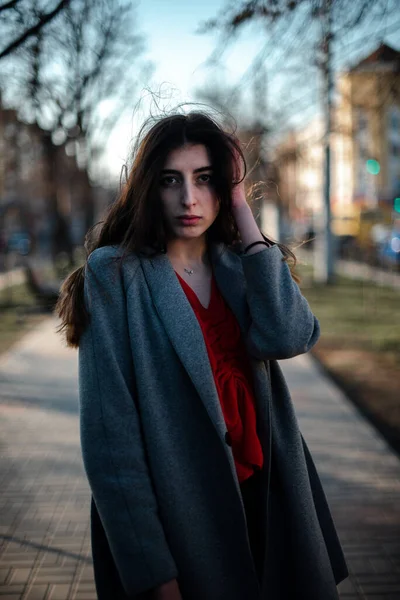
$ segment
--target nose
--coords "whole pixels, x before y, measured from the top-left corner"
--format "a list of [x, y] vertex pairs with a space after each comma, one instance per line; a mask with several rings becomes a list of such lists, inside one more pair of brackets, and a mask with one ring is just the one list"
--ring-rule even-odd
[[183, 205], [188, 207], [191, 206], [196, 203], [195, 194], [195, 190], [193, 184], [189, 181], [185, 181], [181, 189], [181, 201]]

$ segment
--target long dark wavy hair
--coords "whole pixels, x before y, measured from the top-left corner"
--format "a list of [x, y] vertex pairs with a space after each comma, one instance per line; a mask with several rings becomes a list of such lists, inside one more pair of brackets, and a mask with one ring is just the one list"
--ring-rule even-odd
[[[185, 114], [175, 114], [146, 122], [139, 134], [133, 153], [132, 165], [129, 176], [117, 199], [110, 208], [106, 219], [87, 232], [85, 245], [88, 257], [95, 249], [110, 245], [119, 245], [123, 250], [121, 261], [129, 253], [142, 253], [145, 249], [155, 254], [166, 252], [167, 238], [159, 193], [161, 172], [169, 153], [173, 150], [188, 144], [200, 144], [206, 146], [213, 169], [213, 184], [220, 206], [218, 215], [207, 232], [207, 242], [221, 242], [230, 247], [241, 240], [231, 207], [231, 194], [233, 186], [238, 183], [234, 167], [236, 156], [243, 162], [243, 178], [246, 173], [246, 165], [243, 153], [237, 138], [223, 129], [215, 119], [204, 113], [195, 111]], [[71, 273], [62, 285], [56, 311], [61, 320], [60, 331], [64, 332], [68, 346], [77, 347], [81, 336], [90, 318], [84, 304], [84, 282], [85, 264]], [[278, 244], [286, 260], [295, 266], [296, 258], [286, 246]], [[270, 240], [263, 235], [266, 241]]]

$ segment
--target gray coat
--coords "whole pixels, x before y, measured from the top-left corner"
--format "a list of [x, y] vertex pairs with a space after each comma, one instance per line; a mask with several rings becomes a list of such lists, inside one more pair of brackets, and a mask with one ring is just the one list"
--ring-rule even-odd
[[[300, 432], [288, 389], [277, 361], [307, 352], [319, 338], [319, 324], [293, 279], [277, 245], [250, 256], [218, 244], [211, 245], [210, 254], [217, 285], [238, 320], [250, 358], [254, 380], [259, 435], [265, 458], [263, 473], [265, 501], [264, 528], [267, 546], [262, 586], [258, 582], [250, 551], [244, 510], [230, 445], [225, 440], [226, 428], [200, 326], [165, 253], [152, 258], [130, 254], [120, 263], [121, 249], [109, 246], [94, 251], [89, 258], [85, 282], [85, 298], [91, 321], [80, 342], [80, 381], [81, 437], [84, 463], [103, 533], [122, 585], [113, 598], [134, 598], [142, 592], [177, 577], [184, 600], [288, 600], [337, 600], [336, 584], [347, 576], [347, 569], [318, 475]], [[267, 485], [272, 474], [275, 485]], [[99, 597], [108, 597], [99, 590]]]

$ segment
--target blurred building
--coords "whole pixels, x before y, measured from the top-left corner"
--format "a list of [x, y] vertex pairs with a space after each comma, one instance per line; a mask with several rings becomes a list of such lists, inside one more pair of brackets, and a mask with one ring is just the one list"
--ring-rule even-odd
[[[340, 100], [338, 106], [336, 118], [336, 130], [343, 139], [342, 151], [337, 157], [337, 161], [349, 161], [353, 169], [346, 174], [346, 183], [350, 189], [351, 201], [374, 208], [380, 203], [391, 203], [394, 195], [400, 191], [400, 52], [383, 45], [339, 78], [337, 86]], [[338, 202], [342, 201], [342, 195], [332, 198]]]
[[[363, 210], [380, 210], [389, 214], [395, 197], [400, 195], [400, 52], [383, 44], [374, 52], [339, 77], [336, 83], [337, 99], [333, 112], [333, 131], [331, 135], [332, 166], [331, 175], [331, 200], [334, 217], [341, 218], [344, 228], [347, 219], [349, 236], [354, 224], [354, 213]], [[291, 220], [312, 224], [313, 217], [322, 210], [324, 161], [323, 142], [324, 129], [322, 119], [318, 116], [304, 127], [291, 133], [275, 148], [274, 159], [279, 175], [279, 193]]]
[[53, 255], [63, 251], [71, 254], [74, 247], [83, 243], [84, 235], [104, 206], [106, 191], [92, 187], [86, 169], [79, 166], [75, 153], [73, 140], [61, 145], [55, 145], [49, 132], [43, 130], [35, 124], [26, 123], [19, 120], [16, 111], [4, 108], [0, 105], [0, 234], [1, 238], [0, 251], [4, 251], [12, 240], [25, 235], [30, 241], [32, 250], [43, 255]]
[[45, 184], [45, 163], [43, 155], [41, 140], [41, 131], [36, 125], [28, 125], [19, 121], [15, 111], [0, 108], [0, 226], [4, 236], [6, 231], [8, 235], [16, 234], [22, 231], [30, 231], [35, 227], [36, 215], [40, 215], [43, 210], [46, 195]]

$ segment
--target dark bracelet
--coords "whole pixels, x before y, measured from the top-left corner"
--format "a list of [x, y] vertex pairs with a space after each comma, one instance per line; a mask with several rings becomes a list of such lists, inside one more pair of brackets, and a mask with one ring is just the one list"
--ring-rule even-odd
[[254, 246], [258, 244], [262, 244], [268, 246], [266, 247], [271, 247], [271, 244], [265, 241], [257, 241], [255, 242], [254, 242], [249, 245], [244, 249], [244, 253], [247, 253], [248, 250]]

